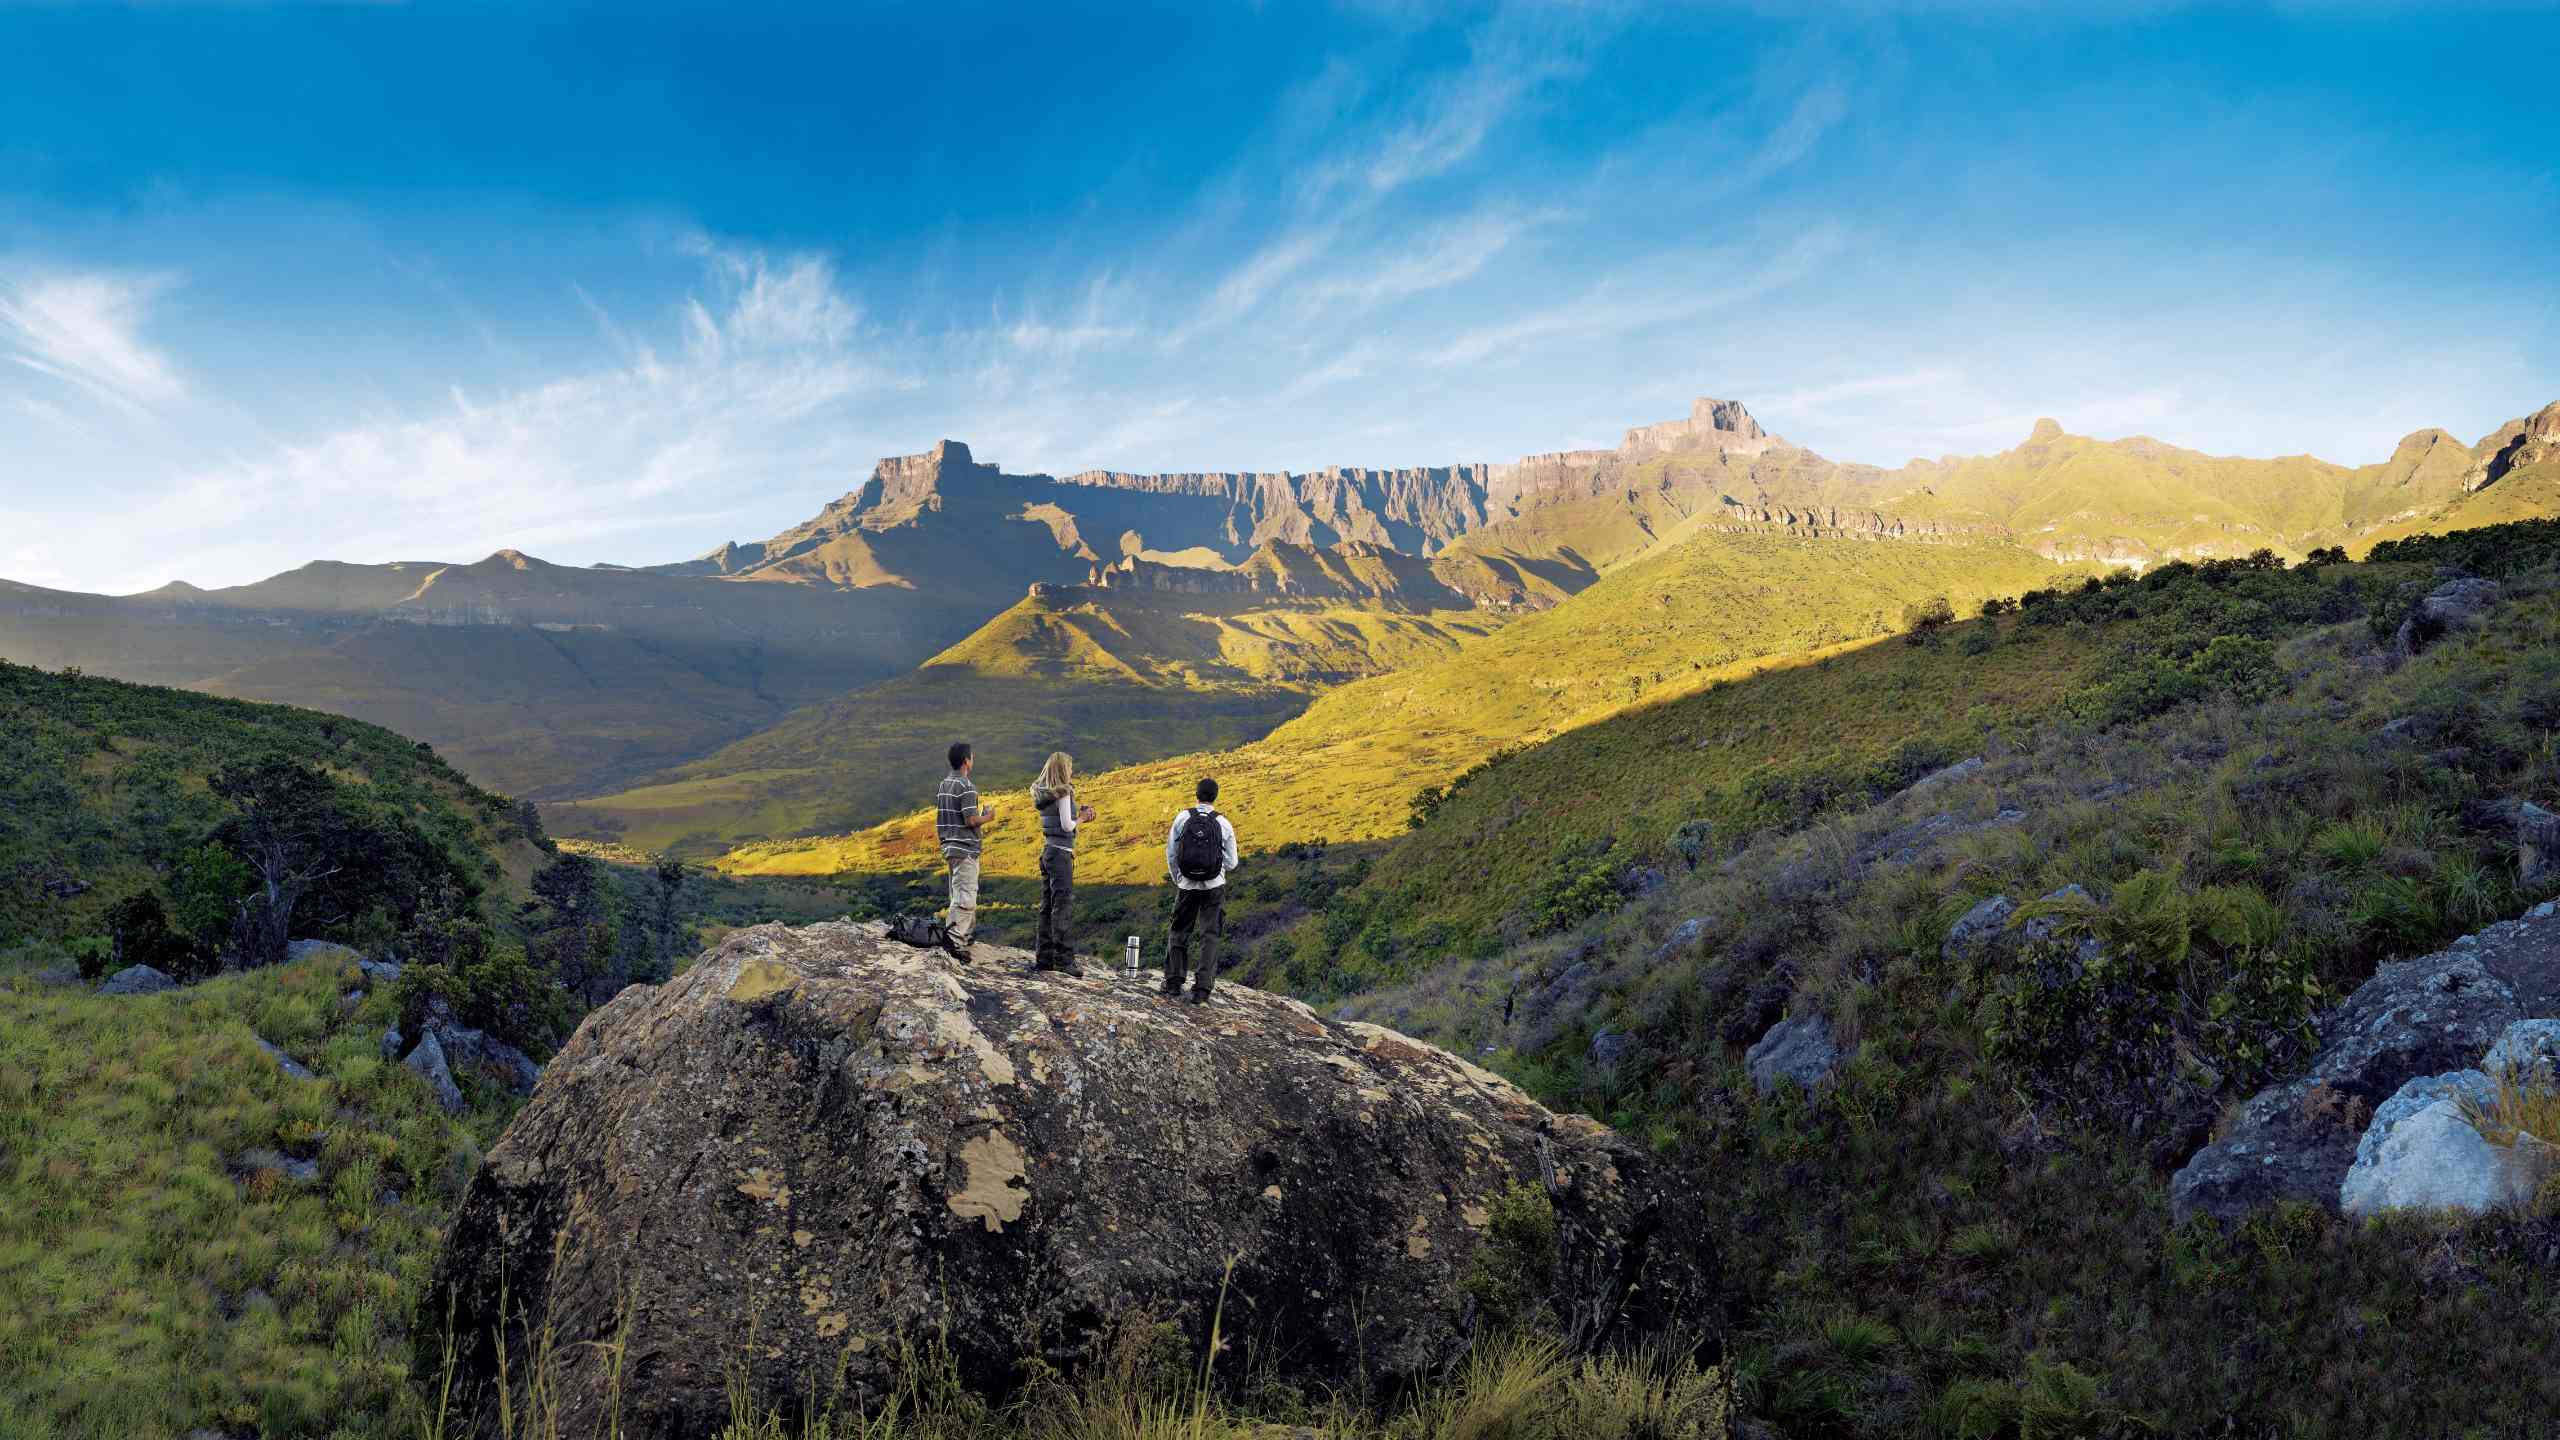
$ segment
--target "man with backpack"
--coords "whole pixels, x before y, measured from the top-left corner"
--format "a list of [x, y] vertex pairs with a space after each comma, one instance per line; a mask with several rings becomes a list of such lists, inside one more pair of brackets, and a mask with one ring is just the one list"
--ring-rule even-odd
[[948, 907], [944, 946], [952, 955], [963, 960], [971, 959], [982, 849], [980, 830], [997, 816], [993, 807], [982, 805], [972, 779], [973, 749], [966, 741], [952, 743], [947, 753], [951, 771], [938, 785], [936, 801], [938, 839], [949, 870]]
[[1186, 1000], [1194, 1005], [1207, 1002], [1218, 970], [1218, 949], [1223, 936], [1223, 904], [1226, 875], [1238, 865], [1237, 843], [1231, 824], [1213, 805], [1220, 790], [1215, 778], [1202, 778], [1196, 789], [1197, 804], [1178, 813], [1167, 839], [1168, 875], [1178, 890], [1161, 994], [1170, 997], [1182, 994], [1194, 936], [1199, 940], [1199, 964]]

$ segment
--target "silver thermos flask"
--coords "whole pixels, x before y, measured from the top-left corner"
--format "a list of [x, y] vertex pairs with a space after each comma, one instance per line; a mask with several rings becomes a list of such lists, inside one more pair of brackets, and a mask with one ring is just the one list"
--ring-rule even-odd
[[1128, 974], [1135, 975], [1139, 972], [1141, 961], [1141, 937], [1134, 934], [1127, 937], [1125, 948], [1125, 969]]

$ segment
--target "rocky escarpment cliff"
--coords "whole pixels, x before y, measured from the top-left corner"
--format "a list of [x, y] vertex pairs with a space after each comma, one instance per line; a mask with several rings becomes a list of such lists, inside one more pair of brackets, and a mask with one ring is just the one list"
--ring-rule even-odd
[[[982, 946], [979, 964], [895, 944], [873, 923], [741, 931], [666, 986], [630, 989], [584, 1022], [468, 1186], [422, 1313], [452, 1319], [465, 1379], [485, 1397], [500, 1372], [524, 1377], [531, 1347], [547, 1336], [570, 1426], [590, 1434], [618, 1384], [621, 1433], [649, 1438], [712, 1434], [727, 1415], [733, 1376], [784, 1408], [829, 1399], [839, 1382], [876, 1399], [904, 1340], [940, 1336], [969, 1383], [1001, 1389], [1032, 1360], [1074, 1368], [1126, 1324], [1172, 1320], [1199, 1342], [1217, 1315], [1230, 1348], [1219, 1364], [1314, 1384], [1398, 1383], [1445, 1365], [1488, 1323], [1471, 1277], [1499, 1267], [1591, 1341], [1635, 1338], [1701, 1306], [1711, 1280], [1690, 1183], [1590, 1119], [1547, 1112], [1503, 1079], [1378, 1026], [1331, 1022], [1299, 1003], [1230, 984], [1204, 1007], [1159, 1000], [1153, 976], [1027, 974], [1028, 955]], [[1496, 1247], [1496, 1217], [1525, 1207], [1554, 1221], [1556, 1250], [1532, 1265]]]

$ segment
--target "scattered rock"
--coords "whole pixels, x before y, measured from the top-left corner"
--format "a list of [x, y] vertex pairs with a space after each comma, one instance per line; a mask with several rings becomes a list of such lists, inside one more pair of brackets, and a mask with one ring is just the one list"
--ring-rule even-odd
[[1600, 1070], [1612, 1072], [1633, 1046], [1632, 1038], [1624, 1033], [1604, 1029], [1593, 1036], [1588, 1053], [1591, 1063]]
[[2343, 1100], [2378, 1108], [2411, 1080], [2474, 1067], [2514, 1022], [2533, 1014], [2560, 1014], [2560, 908], [2539, 906], [2525, 918], [2486, 928], [2435, 954], [2387, 965], [2319, 1021], [2322, 1045], [2305, 1074], [2253, 1096], [2224, 1139], [2200, 1151], [2171, 1179], [2172, 1210], [2181, 1220], [2194, 1213], [2234, 1220], [2261, 1204], [2289, 1198], [2334, 1206], [2355, 1155], [2356, 1133], [2322, 1118]]
[[[1560, 1255], [1538, 1287], [1561, 1314], [1598, 1316], [1611, 1341], [1636, 1341], [1710, 1301], [1697, 1182], [1585, 1117], [1550, 1114], [1511, 1084], [1455, 1056], [1377, 1026], [1331, 1023], [1303, 1004], [1230, 983], [1207, 1008], [1160, 1003], [1147, 976], [1028, 977], [1029, 955], [981, 944], [977, 966], [889, 942], [877, 923], [740, 931], [664, 986], [634, 986], [588, 1016], [468, 1185], [421, 1308], [462, 1336], [460, 1389], [490, 1381], [503, 1343], [522, 1374], [526, 1335], [552, 1335], [565, 1434], [595, 1431], [610, 1383], [603, 1342], [628, 1318], [620, 1412], [630, 1435], [694, 1434], [726, 1412], [730, 1379], [782, 1395], [838, 1376], [876, 1396], [890, 1378], [900, 1337], [934, 1334], [973, 1384], [1002, 1385], [1029, 1356], [1072, 1370], [1123, 1320], [1161, 1315], [1201, 1341], [1222, 1295], [1236, 1362], [1298, 1385], [1410, 1384], [1466, 1353], [1478, 1321], [1464, 1284], [1506, 1188], [1550, 1176]], [[440, 1356], [443, 1336], [427, 1326], [417, 1343]]]
[[2560, 816], [2530, 802], [2521, 802], [2517, 807], [2516, 828], [2520, 885], [2531, 888], [2548, 883], [2560, 874]]
[[1995, 895], [1974, 905], [1954, 923], [1942, 948], [1942, 957], [1951, 962], [1974, 962], [1986, 957], [2005, 940], [2008, 923], [2017, 906], [2004, 895]]
[[2500, 588], [2496, 583], [2475, 578], [2457, 578], [2440, 585], [2421, 601], [2415, 613], [2401, 625], [2395, 636], [2395, 649], [2403, 656], [2413, 656], [2440, 634], [2469, 625], [2499, 597]]
[[530, 1095], [540, 1080], [542, 1069], [521, 1050], [479, 1030], [446, 1023], [430, 1025], [426, 1035], [438, 1041], [449, 1063], [519, 1095]]
[[101, 982], [96, 993], [107, 996], [149, 995], [173, 989], [176, 983], [171, 977], [151, 966], [137, 965], [120, 970]]
[[351, 947], [335, 942], [311, 939], [289, 941], [286, 948], [286, 956], [289, 963], [319, 958], [342, 960], [349, 963], [362, 963], [362, 956]]
[[1975, 756], [1957, 762], [1922, 777], [1906, 787], [1902, 793], [1906, 797], [1923, 794], [1944, 784], [1969, 778], [1981, 771], [1986, 763], [1983, 757]]
[[297, 1062], [285, 1051], [261, 1037], [253, 1037], [255, 1043], [275, 1061], [284, 1074], [291, 1078], [303, 1080], [315, 1080], [319, 1078], [314, 1072]]
[[2560, 1019], [2537, 1018], [2520, 1020], [2508, 1026], [2480, 1062], [2480, 1069], [2493, 1077], [2511, 1066], [2520, 1076], [2529, 1078], [2542, 1070], [2560, 1071]]
[[1652, 954], [1652, 964], [1657, 967], [1682, 955], [1702, 938], [1708, 929], [1708, 920], [1703, 917], [1693, 917], [1683, 922]]
[[30, 978], [37, 984], [62, 987], [78, 986], [85, 983], [76, 966], [66, 964], [47, 967], [35, 971]]
[[465, 1108], [465, 1102], [453, 1077], [445, 1054], [435, 1034], [431, 1031], [424, 1035], [402, 1063], [425, 1081], [438, 1104], [448, 1113], [458, 1113]]
[[1667, 877], [1659, 868], [1643, 865], [1629, 868], [1621, 878], [1621, 892], [1633, 898], [1655, 893], [1668, 883]]
[[94, 888], [92, 883], [76, 877], [60, 876], [46, 880], [43, 885], [44, 893], [50, 898], [57, 900], [74, 898], [87, 893]]
[[261, 1147], [249, 1150], [240, 1157], [239, 1166], [245, 1172], [274, 1171], [297, 1183], [316, 1183], [320, 1178], [320, 1169], [316, 1162], [295, 1159], [270, 1148]]
[[1782, 1081], [1790, 1080], [1808, 1091], [1828, 1077], [1836, 1068], [1841, 1058], [1825, 1018], [1817, 1014], [1780, 1020], [1746, 1054], [1746, 1065], [1760, 1093], [1773, 1093]]
[[2417, 723], [2414, 717], [2403, 716], [2395, 718], [2382, 725], [2376, 733], [2376, 741], [2388, 745], [2414, 745], [2420, 738], [2417, 732]]
[[405, 1048], [405, 1042], [401, 1031], [396, 1025], [386, 1028], [380, 1042], [380, 1057], [387, 1063], [397, 1062], [401, 1058]]
[[357, 962], [360, 971], [368, 983], [377, 986], [387, 986], [397, 981], [401, 976], [403, 967], [400, 963], [386, 960], [361, 959]]
[[2352, 1217], [2396, 1209], [2452, 1210], [2479, 1215], [2529, 1198], [2529, 1183], [2524, 1167], [2513, 1165], [2505, 1153], [2488, 1143], [2462, 1114], [2454, 1095], [2465, 1092], [2476, 1101], [2486, 1100], [2492, 1090], [2488, 1076], [2476, 1069], [2410, 1080], [2376, 1109], [2340, 1189], [2339, 1208]]

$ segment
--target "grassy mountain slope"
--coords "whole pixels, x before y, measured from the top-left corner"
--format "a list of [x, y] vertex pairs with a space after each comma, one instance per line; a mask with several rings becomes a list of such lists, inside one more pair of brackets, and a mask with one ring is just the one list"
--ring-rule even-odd
[[2493, 483], [2427, 515], [2391, 524], [2364, 535], [2352, 549], [2359, 555], [2368, 554], [2378, 544], [2429, 534], [2444, 534], [2527, 520], [2560, 517], [2560, 459], [2514, 470]]
[[[410, 1321], [449, 1208], [505, 1117], [493, 1108], [449, 1120], [410, 1073], [380, 1058], [379, 1036], [397, 1017], [391, 993], [377, 989], [352, 1007], [341, 998], [366, 986], [347, 959], [311, 959], [144, 998], [103, 997], [48, 981], [0, 950], [0, 1128], [9, 1150], [0, 1172], [0, 1432], [24, 1440], [172, 1440], [189, 1433], [401, 1439], [427, 1433], [428, 1405], [411, 1372]], [[318, 1079], [290, 1078], [257, 1044], [263, 1038], [312, 1068]], [[292, 1179], [286, 1162], [316, 1163], [318, 1179]]]
[[[2371, 1226], [2308, 1210], [2273, 1211], [2230, 1231], [2169, 1224], [2166, 1181], [2229, 1106], [2304, 1063], [2308, 1019], [2390, 959], [2434, 950], [2549, 893], [2518, 885], [2512, 836], [2493, 801], [2560, 797], [2551, 739], [2560, 691], [2560, 524], [2542, 522], [2408, 542], [2369, 565], [2164, 572], [1954, 628], [1932, 647], [1884, 646], [1619, 716], [1494, 766], [1364, 870], [1367, 878], [1258, 952], [1264, 974], [1320, 994], [1391, 980], [1351, 1002], [1355, 1014], [1478, 1052], [1552, 1101], [1580, 1105], [1720, 1178], [1707, 1216], [1735, 1269], [1727, 1357], [1747, 1414], [1781, 1434], [2197, 1434], [2206, 1432], [2383, 1434], [2516, 1433], [2511, 1417], [2558, 1400], [2527, 1321], [2560, 1301], [2541, 1255], [2560, 1229], [2550, 1209], [2456, 1224], [2403, 1215]], [[2069, 883], [2091, 892], [2051, 952], [1976, 962], [1946, 948], [1952, 922], [1987, 895], [2034, 899]], [[1760, 1095], [1740, 1063], [1746, 1047], [1786, 1013], [1826, 1015], [1848, 1064], [1819, 1092]], [[2503, 603], [2403, 664], [2375, 650], [2443, 566], [2504, 581]], [[1468, 927], [1538, 895], [1572, 903], [1524, 936]], [[1623, 844], [1607, 855], [1571, 844], [1558, 812], [1599, 812]], [[1671, 856], [1670, 825], [1697, 816], [1716, 824], [1695, 874]], [[1962, 753], [1985, 757], [1979, 770], [1905, 795], [1912, 773]], [[2083, 931], [2098, 938], [2105, 964], [2049, 966]], [[1639, 895], [1622, 872], [1649, 859], [1672, 878]], [[1826, 753], [1799, 754], [1795, 736], [1837, 737]], [[2076, 649], [2081, 664], [2049, 675], [2040, 662]]]
[[978, 748], [982, 773], [1031, 773], [1051, 749], [1069, 749], [1089, 773], [1168, 755], [1243, 746], [1300, 712], [1324, 685], [1450, 653], [1508, 618], [1499, 610], [1400, 611], [1254, 595], [1043, 588], [914, 672], [793, 713], [774, 725], [631, 790], [545, 809], [549, 825], [565, 834], [610, 837], [651, 849], [708, 852], [739, 842], [858, 828], [907, 810], [939, 777], [945, 746], [965, 736]]
[[161, 883], [184, 852], [204, 840], [225, 813], [205, 777], [224, 764], [273, 756], [319, 764], [376, 810], [422, 831], [497, 897], [523, 894], [526, 879], [543, 858], [512, 801], [477, 788], [425, 746], [382, 728], [322, 713], [0, 664], [0, 946], [25, 938], [58, 939], [100, 933], [102, 910], [120, 896]]
[[[1498, 747], [1543, 738], [1641, 699], [1697, 687], [1737, 666], [1871, 636], [1898, 627], [1903, 605], [1937, 595], [1964, 606], [2045, 583], [2059, 573], [2048, 561], [2012, 547], [1920, 545], [1787, 535], [1709, 532], [1618, 570], [1567, 603], [1516, 622], [1449, 657], [1331, 690], [1296, 719], [1242, 750], [1193, 754], [1096, 775], [1086, 793], [1102, 813], [1080, 855], [1081, 875], [1096, 881], [1149, 879], [1160, 873], [1162, 831], [1200, 773], [1217, 772], [1249, 847], [1263, 850], [1293, 840], [1384, 836], [1402, 830], [1413, 791], [1461, 772]], [[736, 873], [809, 874], [915, 868], [935, 859], [929, 815], [911, 815], [842, 839], [743, 847], [720, 862]], [[1036, 860], [1036, 834], [1021, 820], [1000, 822], [988, 855], [992, 873], [1029, 873]], [[981, 789], [996, 794], [1028, 784], [1029, 772], [981, 764]]]

